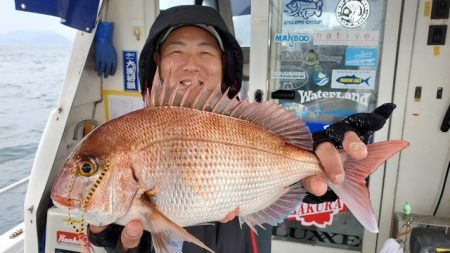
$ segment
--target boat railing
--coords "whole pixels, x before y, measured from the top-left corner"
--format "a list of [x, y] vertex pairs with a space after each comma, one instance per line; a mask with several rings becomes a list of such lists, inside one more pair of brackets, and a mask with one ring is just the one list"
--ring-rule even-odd
[[20, 180], [5, 187], [1, 189], [0, 190], [0, 195], [6, 192], [23, 184], [28, 182], [29, 181], [29, 177], [30, 176], [26, 177]]

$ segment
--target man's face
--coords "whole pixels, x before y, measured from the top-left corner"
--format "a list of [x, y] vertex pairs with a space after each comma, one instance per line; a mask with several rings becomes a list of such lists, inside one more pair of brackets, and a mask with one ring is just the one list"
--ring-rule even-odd
[[182, 91], [187, 89], [195, 79], [202, 85], [207, 84], [212, 90], [222, 83], [223, 71], [222, 52], [218, 43], [214, 36], [207, 31], [199, 27], [191, 26], [183, 26], [171, 32], [161, 45], [160, 52], [155, 54], [155, 60], [159, 67], [160, 75], [164, 81], [172, 67], [170, 81], [172, 85], [179, 80], [180, 85], [179, 89]]

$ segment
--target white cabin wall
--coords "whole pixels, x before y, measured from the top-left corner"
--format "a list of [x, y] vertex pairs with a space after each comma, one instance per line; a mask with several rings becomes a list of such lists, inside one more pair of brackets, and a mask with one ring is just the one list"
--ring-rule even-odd
[[[404, 119], [404, 113], [406, 105], [406, 94], [408, 86], [409, 74], [414, 32], [414, 27], [417, 11], [418, 0], [407, 1], [401, 2], [400, 30], [389, 36], [398, 36], [398, 46], [395, 66], [392, 66], [392, 71], [394, 71], [394, 89], [387, 92], [392, 92], [393, 100], [397, 107], [391, 117], [388, 130], [389, 135], [388, 139], [402, 139]], [[377, 239], [377, 251], [381, 250], [384, 243], [391, 235], [392, 231], [394, 215], [395, 196], [397, 187], [399, 164], [401, 154], [388, 159], [386, 163], [385, 172], [383, 183], [383, 194], [380, 213], [379, 224], [380, 232]], [[386, 126], [382, 131], [387, 130]], [[390, 18], [387, 15], [386, 19]]]
[[[441, 132], [440, 127], [445, 113], [450, 103], [450, 58], [449, 35], [447, 30], [446, 45], [436, 46], [427, 45], [428, 29], [429, 25], [449, 25], [449, 19], [430, 19], [425, 7], [433, 2], [424, 0], [408, 1], [405, 5], [402, 33], [401, 37], [394, 102], [401, 106], [392, 119], [391, 137], [400, 137], [410, 142], [410, 146], [401, 153], [397, 186], [395, 197], [394, 211], [401, 212], [404, 204], [407, 202], [411, 204], [413, 213], [419, 214], [430, 215], [434, 213], [439, 195], [443, 186], [443, 178], [448, 167], [450, 148], [450, 133]], [[414, 98], [414, 93], [417, 86], [422, 86], [422, 94], [419, 100]], [[438, 87], [443, 87], [443, 92], [441, 100], [436, 98]], [[450, 216], [450, 210], [439, 215]], [[399, 115], [400, 111], [404, 115]]]
[[[399, 155], [395, 155], [386, 162], [384, 168], [379, 168], [374, 174], [370, 176], [369, 189], [373, 209], [378, 220], [379, 234], [365, 232], [363, 245], [365, 245], [362, 252], [369, 252], [373, 249], [376, 253], [381, 249], [379, 241], [384, 242], [390, 235], [392, 215], [396, 180], [388, 181], [392, 174], [396, 175], [398, 164]], [[393, 101], [393, 91], [395, 88], [395, 79], [400, 29], [401, 29], [402, 9], [403, 1], [393, 0], [387, 1], [383, 42], [383, 48], [381, 57], [379, 86], [378, 93], [378, 105]], [[389, 139], [396, 139], [389, 136], [390, 128], [389, 130], [390, 121], [388, 121], [385, 127], [376, 132], [374, 136], [374, 141], [383, 141]], [[401, 114], [397, 108], [393, 114]]]

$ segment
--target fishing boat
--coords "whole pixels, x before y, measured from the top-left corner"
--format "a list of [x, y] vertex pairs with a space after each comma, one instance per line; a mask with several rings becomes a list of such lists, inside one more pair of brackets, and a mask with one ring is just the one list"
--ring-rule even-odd
[[[374, 213], [378, 219], [380, 232], [376, 235], [365, 230], [339, 200], [322, 203], [303, 203], [281, 224], [272, 230], [272, 252], [379, 252], [389, 237], [404, 242], [406, 237], [399, 236], [405, 225], [424, 224], [441, 227], [450, 227], [450, 183], [448, 178], [450, 162], [450, 82], [450, 50], [446, 31], [449, 24], [449, 2], [444, 0], [233, 0], [158, 1], [142, 0], [103, 0], [57, 1], [15, 0], [17, 11], [26, 11], [61, 17], [61, 23], [77, 30], [58, 103], [49, 116], [29, 176], [1, 190], [1, 194], [23, 184], [28, 184], [24, 205], [24, 220], [0, 236], [0, 253], [13, 252], [80, 252], [80, 243], [66, 212], [53, 206], [50, 197], [50, 190], [66, 158], [81, 139], [99, 124], [143, 107], [137, 67], [139, 54], [144, 45], [150, 27], [159, 12], [169, 7], [184, 4], [208, 5], [218, 10], [236, 36], [244, 52], [244, 81], [240, 97], [258, 101], [270, 100], [295, 112], [306, 122], [312, 131], [324, 129], [328, 125], [353, 113], [372, 111], [377, 105], [389, 102], [397, 103], [397, 108], [386, 127], [375, 134], [374, 140], [403, 139], [410, 141], [409, 148], [391, 159], [368, 179]], [[114, 29], [111, 41], [117, 56], [116, 71], [113, 75], [98, 75], [95, 69], [95, 35], [101, 22], [113, 23]], [[412, 209], [412, 213], [403, 210], [406, 202]], [[77, 222], [77, 214], [72, 212], [71, 220]], [[101, 248], [95, 248], [95, 252], [106, 252]], [[404, 244], [405, 250], [410, 251], [409, 244]]]

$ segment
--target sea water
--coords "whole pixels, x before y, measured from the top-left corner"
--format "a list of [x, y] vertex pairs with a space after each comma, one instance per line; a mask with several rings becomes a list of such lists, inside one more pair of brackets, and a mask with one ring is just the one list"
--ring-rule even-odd
[[[49, 114], [56, 107], [70, 54], [70, 46], [57, 48], [43, 47], [29, 46], [0, 46], [0, 189], [29, 176], [37, 148]], [[27, 183], [0, 195], [0, 235], [4, 232], [23, 221], [24, 201]]]

